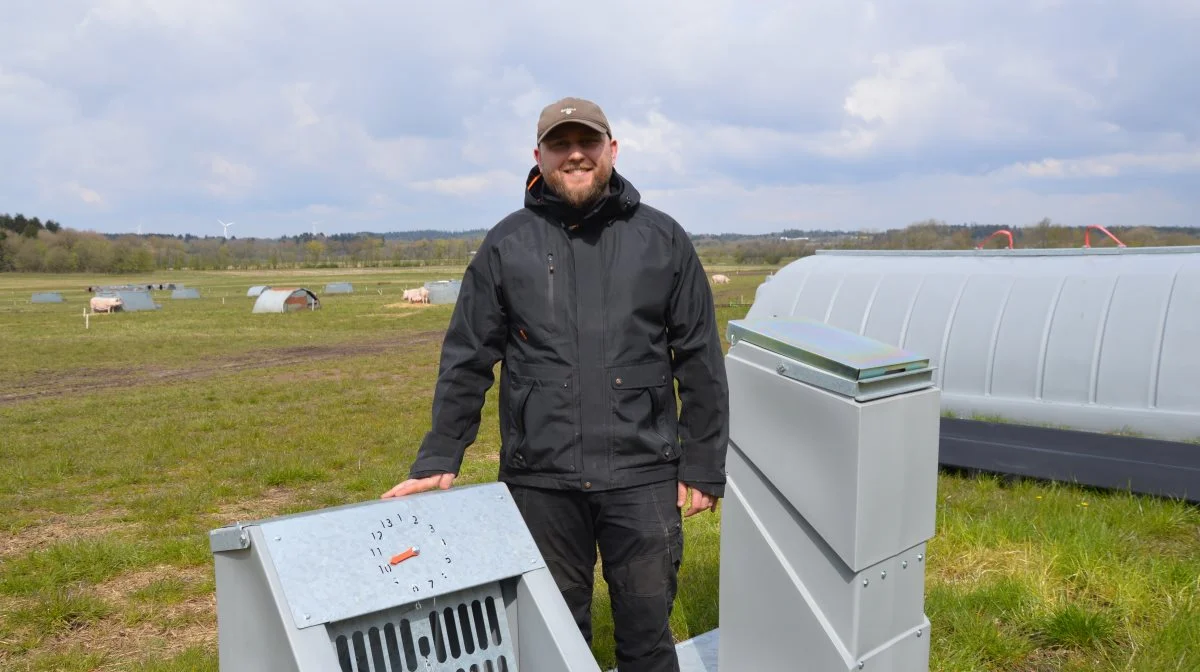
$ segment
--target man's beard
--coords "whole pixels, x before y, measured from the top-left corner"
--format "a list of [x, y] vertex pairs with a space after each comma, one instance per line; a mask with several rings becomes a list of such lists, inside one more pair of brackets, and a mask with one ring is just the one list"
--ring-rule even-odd
[[546, 181], [556, 195], [575, 209], [583, 209], [593, 204], [607, 192], [608, 186], [612, 173], [612, 166], [596, 165], [592, 171], [592, 182], [587, 188], [576, 191], [572, 191], [567, 187], [563, 170], [571, 166], [563, 166], [549, 174], [543, 175]]

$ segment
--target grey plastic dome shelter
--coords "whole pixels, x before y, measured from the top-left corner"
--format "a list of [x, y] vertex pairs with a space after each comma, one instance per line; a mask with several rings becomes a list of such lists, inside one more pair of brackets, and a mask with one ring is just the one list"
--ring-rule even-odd
[[440, 281], [432, 281], [424, 283], [424, 287], [429, 291], [430, 304], [452, 304], [456, 303], [461, 287], [461, 280], [442, 280]]
[[252, 309], [252, 313], [280, 313], [319, 309], [321, 306], [320, 301], [315, 294], [306, 288], [294, 287], [273, 287], [264, 290], [258, 297]]
[[1186, 441], [1200, 437], [1200, 272], [1200, 247], [923, 251], [821, 251], [787, 265], [761, 286], [746, 318], [795, 317], [810, 318], [896, 346], [928, 353], [936, 369], [944, 409], [965, 417], [990, 416], [1021, 423], [1052, 425], [1096, 432], [1131, 430], [1149, 437]]
[[249, 297], [258, 297], [264, 290], [269, 289], [269, 286], [263, 285], [249, 287], [246, 296]]
[[[780, 320], [730, 322], [728, 363], [731, 416], [728, 479], [721, 532], [720, 628], [677, 645], [682, 672], [796, 669], [799, 656], [811, 670], [927, 672], [931, 624], [924, 614], [924, 552], [935, 525], [939, 401], [927, 358], [817, 323]], [[209, 532], [216, 584], [219, 665], [223, 672], [337, 670], [344, 672], [600, 672], [504, 483], [492, 483], [359, 503], [222, 527]]]
[[353, 293], [353, 287], [351, 283], [347, 282], [337, 282], [333, 283], [325, 284], [324, 293], [327, 294], [338, 294]]
[[121, 311], [126, 312], [148, 311], [157, 310], [162, 307], [154, 301], [151, 293], [143, 289], [121, 289], [113, 290], [96, 291], [95, 296], [109, 298], [120, 298], [122, 302]]
[[171, 299], [201, 299], [200, 293], [198, 288], [188, 288], [181, 287], [172, 291]]

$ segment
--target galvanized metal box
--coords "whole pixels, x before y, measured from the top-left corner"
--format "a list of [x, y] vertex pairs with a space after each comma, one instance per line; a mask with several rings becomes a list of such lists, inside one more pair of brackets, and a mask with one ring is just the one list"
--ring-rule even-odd
[[800, 320], [731, 321], [727, 366], [731, 400], [730, 448], [727, 463], [728, 482], [722, 521], [719, 669], [928, 670], [929, 623], [924, 614], [925, 542], [934, 534], [940, 393], [933, 385], [927, 359], [823, 324]]
[[221, 528], [210, 533], [216, 576], [219, 660], [222, 671], [274, 671], [341, 670], [345, 672], [463, 672], [524, 672], [599, 671], [504, 484], [495, 483], [351, 505]]

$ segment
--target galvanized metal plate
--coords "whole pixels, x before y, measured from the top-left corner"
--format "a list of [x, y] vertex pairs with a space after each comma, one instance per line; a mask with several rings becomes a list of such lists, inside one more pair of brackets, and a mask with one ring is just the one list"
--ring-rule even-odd
[[933, 367], [879, 376], [857, 381], [845, 379], [828, 373], [800, 362], [790, 361], [780, 361], [775, 368], [777, 373], [786, 377], [852, 398], [856, 401], [864, 403], [933, 386]]
[[812, 367], [854, 381], [925, 369], [929, 367], [929, 358], [920, 356], [897, 347], [816, 321], [797, 318], [780, 319], [732, 320], [727, 327], [730, 344], [745, 341]]
[[715, 629], [698, 636], [675, 645], [681, 672], [717, 672], [718, 668], [719, 640], [719, 629]]
[[437, 597], [514, 576], [545, 565], [505, 484], [493, 484], [463, 487], [312, 512], [258, 523], [297, 629], [326, 623]]

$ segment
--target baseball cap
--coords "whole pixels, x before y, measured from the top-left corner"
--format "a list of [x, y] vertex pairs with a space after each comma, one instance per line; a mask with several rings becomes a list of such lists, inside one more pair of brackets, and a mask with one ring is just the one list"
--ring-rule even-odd
[[600, 107], [593, 102], [584, 99], [573, 97], [566, 97], [547, 106], [542, 110], [537, 127], [537, 134], [536, 143], [540, 144], [547, 134], [559, 126], [566, 123], [579, 123], [611, 137], [612, 133], [607, 119]]

